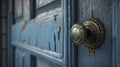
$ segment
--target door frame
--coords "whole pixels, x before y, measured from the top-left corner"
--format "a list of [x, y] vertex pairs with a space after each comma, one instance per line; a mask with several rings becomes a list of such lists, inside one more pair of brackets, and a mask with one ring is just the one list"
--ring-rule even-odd
[[1, 53], [0, 58], [0, 66], [2, 67], [3, 64], [2, 63], [3, 59], [2, 61], [3, 54], [3, 50], [2, 45], [3, 47], [2, 40], [2, 8], [3, 4], [2, 6], [2, 0], [0, 2], [0, 12], [1, 10], [0, 15], [0, 23], [1, 21], [0, 26], [0, 36], [1, 34], [0, 39], [0, 55]]
[[[74, 8], [76, 7], [76, 4], [74, 3], [78, 3], [73, 0], [64, 0], [64, 6], [65, 6], [64, 10], [65, 8], [64, 13], [64, 18], [65, 18], [64, 22], [66, 22], [64, 26], [64, 30], [67, 32], [64, 33], [66, 37], [66, 39], [64, 39], [64, 42], [66, 45], [65, 49], [66, 48], [65, 52], [66, 54], [66, 58], [65, 56], [66, 61], [65, 61], [67, 65], [67, 67], [78, 67], [78, 65], [77, 60], [78, 62], [77, 57], [78, 56], [77, 53], [78, 55], [77, 51], [78, 53], [77, 48], [78, 50], [77, 46], [74, 46], [71, 41], [70, 39], [70, 35], [69, 31], [70, 33], [70, 28], [75, 21], [76, 23], [77, 18], [76, 20], [77, 13], [74, 11], [78, 8]], [[14, 54], [13, 56], [14, 52], [14, 48], [12, 44], [11, 43], [11, 34], [12, 28], [11, 30], [12, 24], [14, 21], [14, 13], [13, 15], [14, 10], [12, 4], [14, 3], [13, 0], [7, 0], [8, 6], [7, 4], [8, 7], [7, 12], [8, 10], [7, 15], [7, 25], [8, 23], [7, 30], [8, 28], [7, 33], [8, 31], [7, 36], [8, 36], [7, 39], [8, 37], [7, 42], [8, 51], [7, 55], [8, 53], [7, 61], [8, 59], [7, 66], [8, 67], [15, 67], [14, 64], [16, 62], [12, 61], [14, 60]]]

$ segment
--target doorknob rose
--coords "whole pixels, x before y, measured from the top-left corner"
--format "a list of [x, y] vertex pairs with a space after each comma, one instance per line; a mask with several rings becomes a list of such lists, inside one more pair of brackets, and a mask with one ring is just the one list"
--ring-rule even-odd
[[86, 43], [84, 45], [88, 47], [89, 48], [95, 48], [99, 47], [102, 43], [104, 39], [105, 32], [104, 27], [101, 21], [96, 18], [92, 18], [92, 19], [87, 20], [82, 24], [74, 24], [71, 28], [71, 38], [75, 45], [79, 45], [83, 43]]

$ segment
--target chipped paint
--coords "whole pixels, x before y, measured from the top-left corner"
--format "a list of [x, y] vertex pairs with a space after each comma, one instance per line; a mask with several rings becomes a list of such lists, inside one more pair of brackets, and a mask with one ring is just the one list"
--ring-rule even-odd
[[89, 50], [89, 54], [93, 54], [94, 58], [96, 55], [96, 49], [89, 49], [88, 52]]
[[92, 52], [95, 58], [96, 55], [96, 49], [92, 49]]
[[26, 40], [22, 40], [22, 43], [27, 44], [27, 41]]
[[97, 18], [92, 9], [91, 14], [91, 18]]
[[26, 28], [27, 24], [28, 23], [24, 23], [23, 27], [21, 28], [21, 32], [24, 32]]

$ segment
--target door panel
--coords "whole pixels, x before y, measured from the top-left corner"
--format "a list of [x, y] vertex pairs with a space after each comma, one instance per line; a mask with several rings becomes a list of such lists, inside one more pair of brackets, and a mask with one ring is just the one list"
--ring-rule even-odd
[[[64, 6], [62, 6], [64, 1], [62, 0], [39, 0], [33, 1], [27, 0], [13, 0], [14, 2], [13, 9], [14, 7], [14, 23], [12, 26], [12, 45], [13, 45], [15, 49], [14, 52], [15, 50], [14, 56], [15, 54], [15, 67], [62, 67], [66, 66], [66, 56], [65, 52], [66, 50], [64, 40], [67, 37], [63, 37], [65, 31], [63, 30], [65, 22], [64, 24], [63, 12], [64, 14]], [[31, 16], [34, 16], [29, 13], [34, 12], [36, 12], [31, 14], [35, 14], [35, 17], [31, 19]], [[31, 5], [35, 7], [33, 11], [32, 12], [30, 7]], [[34, 5], [30, 3], [34, 1], [34, 3]]]
[[79, 5], [78, 10], [79, 14], [78, 19], [80, 20], [77, 20], [81, 23], [82, 23], [88, 19], [92, 18], [93, 17], [97, 18], [102, 21], [103, 24], [105, 28], [105, 37], [104, 41], [100, 47], [95, 49], [91, 49], [86, 47], [82, 45], [78, 47], [78, 54], [79, 52], [78, 60], [79, 58], [78, 63], [79, 67], [112, 67], [112, 36], [111, 38], [112, 34], [112, 25], [111, 27], [112, 21], [112, 1], [110, 0], [103, 0], [105, 1], [101, 0], [79, 0], [78, 7]]
[[36, 4], [37, 6], [35, 7], [39, 8], [44, 6], [55, 1], [56, 0], [36, 0]]
[[16, 3], [14, 4], [15, 10], [15, 18], [21, 17], [23, 13], [23, 8], [22, 10], [23, 4], [23, 0], [16, 0], [14, 2]]
[[25, 59], [25, 54], [21, 51], [18, 49], [16, 49], [15, 54], [15, 61], [16, 59], [15, 66], [18, 67], [25, 67], [25, 63], [24, 65], [25, 60], [24, 57]]
[[37, 67], [62, 67], [64, 66], [60, 66], [60, 65], [49, 62], [41, 58], [42, 59], [38, 59], [37, 62]]

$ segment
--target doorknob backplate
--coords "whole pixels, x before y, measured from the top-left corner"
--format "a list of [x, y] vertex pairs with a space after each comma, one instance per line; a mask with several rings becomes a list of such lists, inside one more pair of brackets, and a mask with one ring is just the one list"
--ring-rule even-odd
[[72, 41], [76, 44], [74, 45], [78, 45], [82, 43], [86, 43], [84, 45], [88, 47], [89, 48], [95, 48], [99, 47], [102, 43], [104, 39], [105, 34], [105, 30], [103, 25], [101, 21], [100, 20], [96, 18], [91, 18], [93, 19], [86, 20], [82, 25], [78, 24], [74, 24], [71, 29], [71, 37]]

